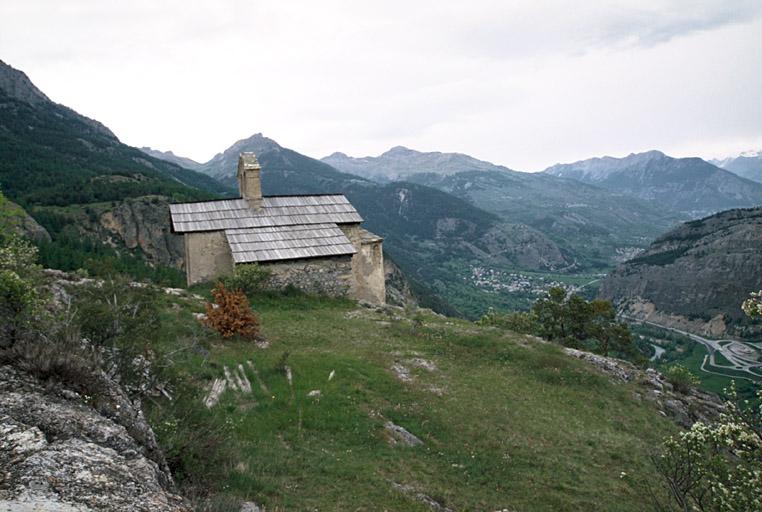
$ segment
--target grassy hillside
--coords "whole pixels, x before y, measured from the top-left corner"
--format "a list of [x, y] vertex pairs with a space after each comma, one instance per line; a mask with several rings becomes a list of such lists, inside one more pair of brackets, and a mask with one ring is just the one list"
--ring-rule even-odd
[[[374, 311], [346, 301], [289, 296], [253, 298], [253, 306], [260, 315], [269, 347], [261, 349], [249, 342], [222, 339], [199, 325], [193, 314], [202, 311], [203, 301], [192, 297], [166, 295], [161, 300], [162, 327], [151, 342], [151, 350], [165, 357], [175, 399], [152, 399], [149, 416], [181, 485], [187, 490], [212, 489], [220, 507], [234, 497], [254, 500], [272, 510], [429, 510], [421, 494], [452, 510], [643, 510], [642, 498], [634, 481], [652, 476], [647, 451], [675, 427], [647, 404], [633, 399], [636, 384], [614, 384], [581, 362], [563, 355], [558, 347], [527, 337], [428, 314], [408, 319], [400, 310]], [[215, 407], [208, 409], [200, 402], [213, 379], [224, 377], [224, 366], [234, 371], [241, 364], [253, 387], [251, 394], [227, 390]], [[392, 446], [383, 426], [389, 420], [422, 439], [421, 447]], [[281, 368], [285, 364], [293, 371], [293, 390]], [[248, 362], [258, 369], [260, 385]], [[318, 389], [321, 396], [307, 396]]]

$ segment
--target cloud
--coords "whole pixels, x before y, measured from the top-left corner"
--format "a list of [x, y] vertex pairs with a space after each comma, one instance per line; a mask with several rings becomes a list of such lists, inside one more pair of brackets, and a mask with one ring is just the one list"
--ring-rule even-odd
[[526, 58], [558, 53], [572, 55], [606, 47], [654, 46], [699, 31], [713, 30], [730, 24], [748, 23], [762, 16], [762, 2], [751, 0], [728, 1], [720, 0], [652, 0], [632, 1], [628, 0], [575, 2], [560, 0], [548, 0], [540, 2], [495, 2], [489, 9], [469, 8], [462, 4], [463, 10], [455, 13], [446, 11], [439, 15], [444, 18], [456, 16], [459, 22], [454, 29], [462, 49], [471, 56], [486, 55], [495, 58]]
[[559, 161], [654, 148], [681, 151], [711, 146], [713, 152], [758, 139], [762, 131], [762, 3], [755, 0], [721, 1], [698, 0], [530, 1], [509, 0], [356, 2], [343, 0], [277, 2], [238, 0], [202, 1], [38, 1], [4, 0], [0, 6], [0, 55], [13, 66], [23, 69], [48, 96], [104, 123], [130, 145], [148, 145], [205, 160], [234, 141], [260, 131], [287, 146], [317, 157], [339, 150], [355, 155], [377, 154], [397, 144], [428, 150], [460, 151], [520, 169], [535, 170]]

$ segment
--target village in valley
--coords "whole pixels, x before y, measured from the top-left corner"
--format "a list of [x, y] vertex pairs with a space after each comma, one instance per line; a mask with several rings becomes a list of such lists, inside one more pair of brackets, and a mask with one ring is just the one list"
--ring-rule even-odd
[[470, 275], [463, 278], [481, 290], [496, 293], [512, 293], [524, 295], [543, 296], [550, 288], [561, 287], [569, 291], [579, 291], [588, 286], [596, 283], [606, 276], [603, 274], [557, 275], [477, 266], [470, 266]]

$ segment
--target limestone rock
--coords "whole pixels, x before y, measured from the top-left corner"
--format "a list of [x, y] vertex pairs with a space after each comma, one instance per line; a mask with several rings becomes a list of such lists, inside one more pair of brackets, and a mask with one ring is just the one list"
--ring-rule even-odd
[[150, 428], [146, 423], [139, 408], [132, 404], [116, 385], [102, 378], [103, 396], [89, 397], [91, 404], [76, 392], [59, 384], [42, 382], [9, 366], [0, 366], [0, 500], [0, 510], [43, 510], [85, 511], [96, 510], [127, 511], [190, 511], [185, 501], [175, 493], [173, 481]]
[[397, 425], [390, 421], [387, 421], [384, 425], [385, 432], [388, 434], [391, 445], [400, 444], [411, 447], [416, 446], [423, 445], [423, 441], [403, 427]]
[[627, 382], [632, 380], [638, 374], [639, 370], [629, 362], [612, 358], [606, 357], [591, 353], [570, 348], [564, 348], [565, 353], [579, 359], [584, 360], [590, 363], [602, 372], [607, 374], [622, 382]]
[[454, 512], [452, 508], [447, 507], [430, 496], [417, 490], [414, 486], [406, 484], [400, 484], [392, 481], [392, 487], [416, 500], [428, 506], [433, 512]]
[[410, 373], [410, 370], [401, 364], [396, 362], [392, 365], [391, 369], [399, 380], [406, 383], [409, 383], [413, 381], [412, 377]]
[[168, 203], [168, 199], [160, 196], [146, 196], [123, 201], [109, 211], [102, 214], [99, 219], [99, 225], [90, 227], [99, 232], [100, 239], [114, 238], [129, 249], [140, 249], [147, 257], [150, 262], [180, 268], [184, 261], [184, 245], [182, 236], [172, 233], [170, 227]]
[[688, 428], [696, 421], [707, 423], [716, 420], [725, 406], [718, 396], [696, 388], [692, 389], [686, 394], [677, 392], [661, 373], [652, 368], [641, 370], [628, 362], [569, 348], [564, 348], [564, 352], [573, 357], [586, 361], [592, 365], [599, 371], [611, 377], [618, 382], [633, 382], [644, 388], [643, 393], [635, 392], [633, 398], [638, 401], [644, 400], [653, 402], [663, 415], [669, 417], [683, 427]]

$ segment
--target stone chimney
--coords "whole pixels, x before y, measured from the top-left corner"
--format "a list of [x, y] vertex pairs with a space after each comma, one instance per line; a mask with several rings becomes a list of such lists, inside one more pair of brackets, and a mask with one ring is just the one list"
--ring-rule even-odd
[[262, 205], [261, 178], [260, 179], [261, 168], [254, 152], [243, 152], [239, 156], [237, 176], [241, 197], [247, 201], [250, 207], [256, 210], [260, 209]]

